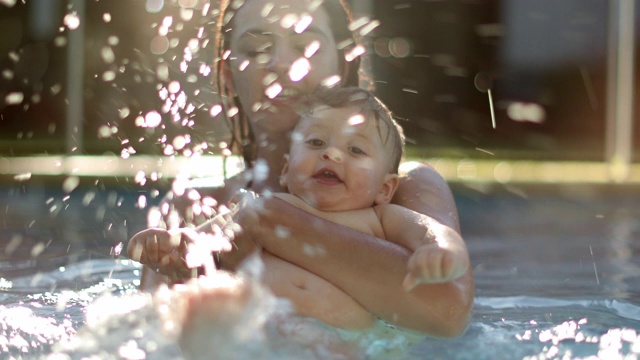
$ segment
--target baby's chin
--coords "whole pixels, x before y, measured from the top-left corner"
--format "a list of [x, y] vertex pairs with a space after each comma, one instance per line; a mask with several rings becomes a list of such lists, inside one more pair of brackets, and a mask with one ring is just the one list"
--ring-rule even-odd
[[333, 199], [325, 198], [317, 196], [310, 195], [306, 195], [301, 198], [310, 206], [320, 211], [325, 212], [340, 212], [351, 211], [371, 207], [376, 204], [369, 204], [365, 202], [360, 201], [356, 202], [349, 201], [348, 199]]

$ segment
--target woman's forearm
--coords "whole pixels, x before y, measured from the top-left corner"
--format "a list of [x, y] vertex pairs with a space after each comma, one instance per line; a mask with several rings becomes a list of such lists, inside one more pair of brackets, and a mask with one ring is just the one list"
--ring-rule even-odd
[[468, 286], [466, 278], [444, 284], [419, 286], [410, 292], [405, 292], [401, 286], [407, 271], [407, 262], [411, 252], [398, 245], [316, 217], [296, 208], [281, 200], [264, 198], [264, 210], [259, 212], [260, 226], [250, 226], [247, 231], [260, 231], [253, 235], [266, 250], [327, 280], [351, 296], [373, 314], [391, 323], [440, 336], [454, 336], [466, 327], [468, 309], [458, 310], [458, 304], [464, 303]]

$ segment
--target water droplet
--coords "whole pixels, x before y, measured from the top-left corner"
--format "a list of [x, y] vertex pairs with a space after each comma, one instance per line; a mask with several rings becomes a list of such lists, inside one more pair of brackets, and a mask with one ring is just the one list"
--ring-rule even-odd
[[112, 35], [107, 38], [107, 43], [111, 46], [117, 46], [119, 43], [119, 37], [115, 35]]
[[365, 36], [379, 26], [380, 26], [380, 22], [378, 20], [374, 20], [370, 22], [360, 30], [360, 34], [361, 36]]
[[239, 71], [243, 71], [247, 68], [250, 63], [250, 61], [248, 60], [244, 60], [239, 66]]
[[56, 84], [52, 86], [51, 86], [50, 90], [52, 95], [57, 95], [62, 89], [62, 88], [61, 84]]
[[232, 117], [238, 114], [239, 111], [237, 107], [234, 106], [228, 110], [227, 115], [228, 117]]
[[305, 31], [309, 25], [310, 25], [313, 19], [310, 15], [306, 14], [304, 14], [297, 22], [294, 27], [294, 31], [299, 34]]
[[63, 181], [62, 188], [65, 193], [70, 193], [74, 190], [76, 189], [79, 184], [79, 178], [76, 176], [70, 176]]
[[310, 68], [310, 64], [307, 58], [303, 57], [296, 60], [291, 66], [289, 72], [289, 76], [292, 81], [296, 82], [302, 80], [309, 72]]
[[265, 94], [271, 99], [275, 98], [281, 92], [283, 88], [282, 87], [279, 83], [276, 82], [271, 85], [265, 89]]
[[210, 114], [213, 118], [214, 117], [220, 114], [222, 110], [222, 106], [218, 104], [212, 106], [210, 110]]
[[20, 60], [20, 57], [18, 53], [14, 51], [12, 51], [8, 53], [8, 55], [9, 59], [16, 63]]
[[254, 169], [254, 180], [257, 182], [263, 181], [267, 179], [268, 177], [269, 171], [269, 167], [267, 163], [262, 159], [258, 159], [256, 162]]
[[14, 234], [11, 239], [7, 245], [4, 250], [5, 254], [10, 255], [17, 250], [22, 241], [23, 240], [22, 235], [18, 234]]
[[118, 114], [120, 119], [124, 119], [130, 115], [130, 111], [128, 107], [125, 107], [118, 109]]
[[365, 50], [365, 48], [361, 45], [357, 45], [359, 46], [354, 47], [349, 53], [345, 54], [345, 60], [349, 62], [353, 61], [354, 59], [363, 54], [364, 54]]
[[17, 105], [23, 102], [24, 98], [24, 94], [21, 92], [12, 92], [8, 94], [7, 94], [5, 98], [5, 103], [8, 105]]
[[157, 55], [161, 55], [167, 52], [170, 46], [169, 40], [166, 36], [162, 35], [158, 35], [151, 40], [150, 45], [150, 49], [153, 54]]
[[155, 111], [151, 111], [145, 115], [145, 122], [144, 120], [145, 125], [142, 127], [154, 128], [160, 125], [161, 123], [162, 118], [160, 114]]
[[103, 73], [102, 78], [103, 81], [108, 82], [115, 80], [116, 76], [116, 74], [114, 71], [108, 70]]
[[67, 43], [67, 38], [63, 36], [57, 36], [54, 40], [54, 45], [58, 47], [62, 47], [66, 45]]
[[84, 196], [82, 202], [83, 206], [88, 206], [95, 198], [96, 193], [92, 191], [88, 191]]
[[141, 209], [144, 209], [147, 205], [147, 199], [145, 195], [140, 195], [138, 198], [137, 203], [137, 207]]
[[365, 121], [365, 117], [361, 114], [356, 114], [348, 119], [348, 124], [352, 126], [364, 123]]
[[111, 14], [109, 13], [104, 13], [102, 17], [104, 22], [107, 23], [111, 22], [112, 18]]
[[274, 4], [270, 2], [266, 4], [265, 5], [261, 10], [261, 16], [263, 17], [267, 17], [270, 13], [274, 7]]
[[321, 85], [329, 88], [335, 86], [340, 83], [341, 79], [342, 78], [338, 75], [334, 75], [322, 80]]
[[165, 64], [159, 64], [156, 69], [156, 74], [159, 80], [163, 81], [167, 81], [169, 77], [169, 69], [167, 65]]
[[189, 141], [189, 140], [188, 136], [182, 136], [180, 135], [175, 137], [172, 143], [175, 150], [180, 150], [184, 148]]
[[306, 58], [310, 58], [312, 56], [319, 50], [320, 46], [320, 42], [316, 40], [315, 40], [305, 47], [304, 55]]
[[66, 27], [70, 29], [70, 30], [74, 30], [78, 28], [80, 25], [80, 19], [77, 14], [76, 12], [72, 12], [64, 16], [63, 21]]
[[175, 94], [179, 92], [181, 87], [180, 83], [177, 81], [172, 81], [167, 87], [169, 93]]
[[2, 77], [7, 80], [12, 80], [14, 77], [14, 73], [12, 70], [8, 69], [4, 69], [2, 72]]
[[299, 18], [298, 18], [297, 14], [293, 13], [288, 13], [283, 16], [280, 21], [280, 26], [285, 29], [289, 29], [290, 28], [297, 22]]
[[267, 74], [263, 79], [263, 84], [264, 86], [268, 86], [274, 82], [277, 78], [277, 74], [270, 72], [272, 73]]
[[2, 4], [8, 7], [11, 7], [15, 5], [17, 1], [18, 0], [0, 0], [0, 4]]
[[113, 51], [111, 47], [107, 46], [106, 46], [101, 49], [101, 56], [103, 60], [106, 64], [111, 64], [115, 60], [115, 56]]
[[169, 144], [167, 144], [163, 150], [163, 154], [167, 156], [170, 156], [174, 154], [175, 153], [174, 150], [173, 146]]
[[144, 173], [145, 172], [141, 170], [137, 172], [134, 177], [134, 182], [142, 186], [145, 185], [146, 181], [146, 174]]
[[164, 5], [164, 0], [146, 0], [145, 9], [146, 7], [147, 12], [152, 13], [157, 13], [161, 11], [163, 9]]
[[18, 174], [14, 176], [14, 180], [18, 181], [19, 182], [26, 181], [30, 179], [32, 175], [31, 173], [25, 173], [21, 174]]
[[31, 250], [31, 255], [32, 257], [36, 257], [40, 255], [45, 249], [45, 244], [43, 243], [37, 243], [36, 246], [35, 244]]

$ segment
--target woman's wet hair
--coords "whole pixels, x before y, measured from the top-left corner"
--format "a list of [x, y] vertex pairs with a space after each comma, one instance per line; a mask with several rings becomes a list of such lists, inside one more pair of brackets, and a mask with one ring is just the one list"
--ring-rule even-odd
[[[247, 167], [252, 167], [256, 156], [256, 147], [251, 127], [246, 114], [238, 99], [229, 94], [224, 74], [224, 66], [230, 56], [229, 51], [231, 34], [233, 30], [233, 22], [235, 13], [241, 8], [244, 3], [251, 0], [219, 0], [219, 7], [220, 11], [216, 24], [214, 43], [214, 55], [213, 78], [215, 91], [218, 92], [220, 102], [223, 110], [221, 114], [225, 116], [231, 133], [231, 139], [227, 147], [234, 153], [241, 153]], [[327, 12], [335, 42], [338, 46], [339, 67], [341, 71], [341, 86], [358, 87], [363, 77], [360, 62], [360, 55], [351, 61], [345, 61], [345, 55], [352, 49], [362, 43], [360, 36], [349, 29], [349, 25], [353, 22], [352, 12], [347, 4], [347, 0], [322, 0], [320, 6]], [[233, 116], [228, 115], [230, 109], [238, 109]]]
[[390, 110], [370, 91], [357, 87], [344, 87], [342, 88], [332, 88], [319, 91], [309, 96], [299, 111], [300, 117], [313, 117], [314, 110], [321, 106], [325, 106], [333, 108], [343, 108], [349, 106], [357, 107], [360, 115], [362, 115], [366, 121], [374, 120], [379, 135], [384, 146], [391, 150], [391, 155], [390, 172], [398, 174], [399, 166], [403, 159], [405, 146], [405, 138], [403, 129], [394, 118]]

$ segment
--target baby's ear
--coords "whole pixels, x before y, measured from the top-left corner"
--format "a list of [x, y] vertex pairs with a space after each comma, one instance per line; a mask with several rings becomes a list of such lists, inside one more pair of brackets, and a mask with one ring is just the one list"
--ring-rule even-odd
[[282, 171], [280, 176], [279, 181], [280, 186], [286, 189], [287, 187], [287, 178], [289, 163], [289, 156], [290, 155], [286, 154], [284, 155]]
[[374, 199], [376, 205], [390, 203], [397, 188], [399, 184], [399, 176], [396, 174], [390, 174], [385, 175], [385, 179], [383, 184], [381, 188], [376, 196], [375, 201]]

